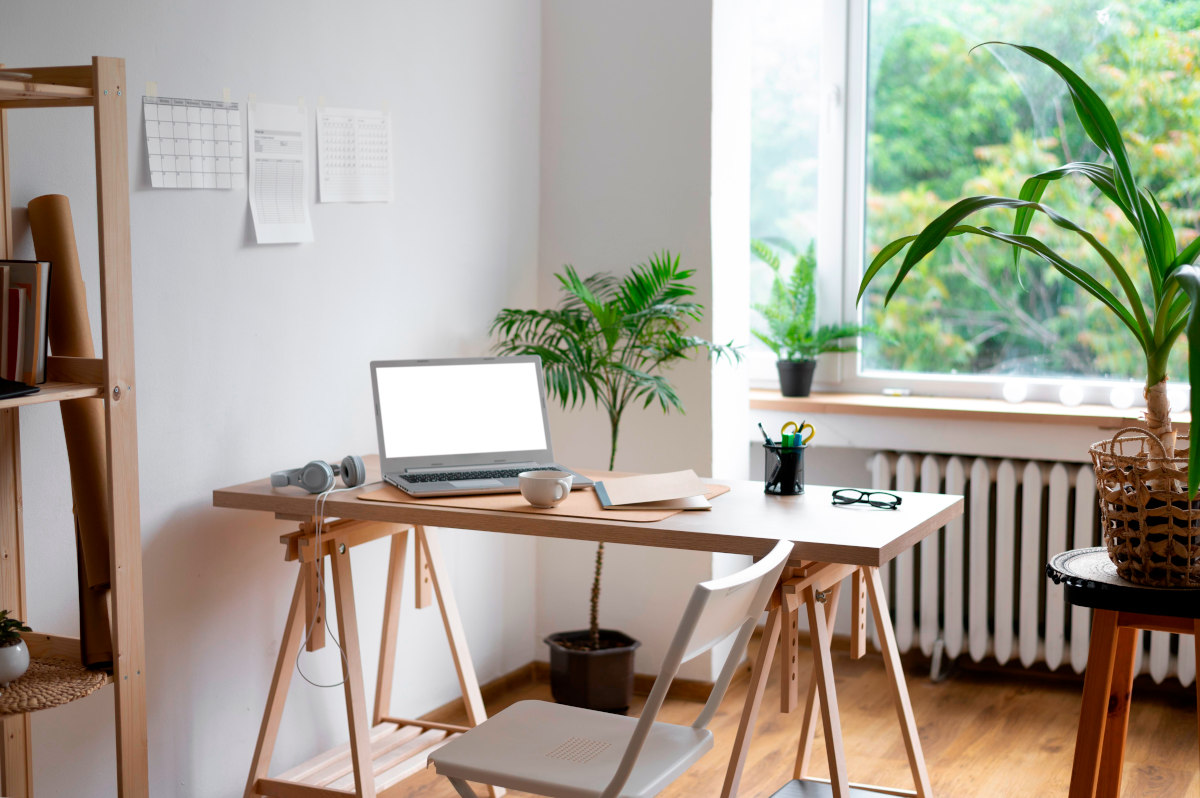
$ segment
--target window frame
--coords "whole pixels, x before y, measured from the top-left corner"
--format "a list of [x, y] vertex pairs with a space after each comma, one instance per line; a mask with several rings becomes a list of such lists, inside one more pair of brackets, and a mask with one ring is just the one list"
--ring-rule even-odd
[[[820, 229], [818, 237], [818, 324], [858, 321], [856, 298], [865, 254], [867, 79], [869, 32], [868, 22], [869, 0], [823, 0], [822, 23], [823, 29], [820, 83], [823, 99], [820, 125], [818, 186]], [[1114, 388], [1134, 388], [1134, 407], [1144, 406], [1140, 382], [1097, 378], [1018, 377], [966, 374], [931, 374], [896, 371], [861, 373], [861, 349], [851, 353], [821, 355], [814, 382], [815, 390], [875, 394], [896, 389], [922, 395], [969, 398], [1003, 398], [1006, 385], [1018, 384], [1026, 400], [1059, 402], [1064, 385], [1079, 389], [1083, 403], [1109, 405]], [[770, 356], [754, 352], [747, 360], [753, 387], [779, 388]]]

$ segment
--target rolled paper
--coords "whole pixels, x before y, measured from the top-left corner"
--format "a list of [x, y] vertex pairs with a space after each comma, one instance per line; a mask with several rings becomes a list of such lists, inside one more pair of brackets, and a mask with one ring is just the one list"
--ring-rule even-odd
[[[60, 402], [70, 474], [77, 531], [77, 551], [80, 562], [80, 622], [85, 664], [99, 666], [112, 661], [107, 595], [110, 579], [110, 506], [108, 492], [105, 418], [102, 398], [88, 398]], [[37, 259], [52, 262], [47, 330], [50, 350], [55, 356], [90, 358], [95, 356], [87, 308], [86, 293], [80, 268], [68, 197], [61, 195], [46, 195], [29, 201], [28, 216]]]
[[82, 551], [82, 542], [79, 532], [78, 516], [76, 517], [75, 532], [77, 555], [77, 570], [80, 586], [78, 592], [78, 598], [80, 617], [80, 645], [83, 665], [91, 669], [113, 669], [113, 651], [110, 621], [108, 611], [108, 591], [102, 588], [92, 589], [84, 587], [85, 578]]

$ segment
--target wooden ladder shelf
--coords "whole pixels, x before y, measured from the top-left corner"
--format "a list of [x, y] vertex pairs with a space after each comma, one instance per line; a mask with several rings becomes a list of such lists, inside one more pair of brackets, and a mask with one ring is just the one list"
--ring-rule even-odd
[[[46, 382], [35, 395], [0, 401], [0, 605], [22, 619], [28, 618], [21, 509], [19, 410], [22, 406], [84, 398], [102, 399], [107, 432], [107, 490], [112, 534], [109, 541], [115, 700], [118, 792], [121, 798], [148, 798], [145, 659], [132, 313], [130, 228], [125, 66], [122, 58], [94, 57], [90, 64], [64, 67], [8, 68], [0, 75], [0, 257], [12, 259], [14, 243], [8, 155], [8, 116], [9, 110], [83, 106], [93, 111], [95, 145], [103, 358], [49, 357]], [[27, 712], [0, 717], [0, 793], [11, 798], [29, 798], [33, 795], [30, 717]], [[79, 640], [34, 633], [25, 637], [34, 657], [81, 661]]]

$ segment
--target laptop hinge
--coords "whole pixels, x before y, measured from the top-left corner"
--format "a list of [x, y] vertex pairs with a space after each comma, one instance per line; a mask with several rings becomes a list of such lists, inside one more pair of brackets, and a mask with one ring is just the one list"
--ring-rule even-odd
[[534, 461], [510, 463], [511, 462], [453, 466], [437, 466], [403, 469], [402, 474], [416, 474], [450, 472], [462, 472], [534, 467], [540, 464]]

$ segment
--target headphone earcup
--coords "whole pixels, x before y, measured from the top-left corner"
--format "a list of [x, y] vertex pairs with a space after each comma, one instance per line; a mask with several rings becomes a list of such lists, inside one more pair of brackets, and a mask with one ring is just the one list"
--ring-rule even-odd
[[361, 457], [357, 455], [348, 455], [341, 461], [340, 470], [340, 474], [343, 484], [349, 488], [356, 487], [365, 483], [366, 479], [365, 465]]
[[334, 472], [332, 467], [324, 461], [312, 461], [299, 470], [296, 483], [312, 494], [321, 493], [330, 489], [334, 486]]

